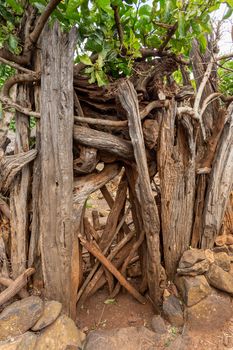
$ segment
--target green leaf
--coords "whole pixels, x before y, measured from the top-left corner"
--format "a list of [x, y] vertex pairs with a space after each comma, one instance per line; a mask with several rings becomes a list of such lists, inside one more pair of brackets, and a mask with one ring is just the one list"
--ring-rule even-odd
[[108, 82], [106, 77], [103, 71], [96, 71], [95, 74], [96, 79], [99, 87], [106, 85]]
[[93, 70], [91, 73], [91, 77], [88, 81], [90, 84], [95, 83], [96, 80], [95, 73]]
[[141, 6], [139, 10], [139, 15], [142, 16], [142, 15], [149, 16], [151, 15], [151, 6], [150, 6], [146, 4], [146, 5]]
[[166, 22], [169, 18], [171, 14], [172, 6], [172, 1], [170, 0], [166, 0], [165, 3], [165, 9], [164, 18]]
[[207, 40], [205, 35], [204, 34], [200, 34], [198, 37], [198, 39], [200, 46], [201, 52], [204, 53], [206, 49], [207, 45]]
[[180, 11], [178, 15], [178, 28], [179, 36], [180, 38], [184, 38], [185, 36], [185, 19], [184, 12], [182, 11]]
[[116, 300], [114, 299], [106, 299], [104, 302], [104, 304], [108, 304], [106, 305], [111, 304], [115, 304], [116, 302]]
[[6, 0], [7, 4], [9, 4], [12, 8], [17, 14], [21, 14], [23, 13], [23, 9], [21, 5], [20, 5], [18, 1], [14, 0]]
[[80, 61], [81, 62], [86, 65], [93, 65], [93, 64], [90, 59], [85, 53], [84, 55], [83, 55], [79, 57]]
[[18, 45], [18, 40], [14, 35], [10, 34], [9, 37], [8, 41], [10, 50], [13, 52], [15, 52], [16, 49]]
[[233, 7], [233, 0], [227, 0], [225, 1], [232, 9]]
[[97, 6], [107, 13], [112, 12], [112, 8], [110, 6], [110, 0], [96, 0]]
[[228, 19], [232, 14], [233, 12], [233, 8], [228, 8], [228, 10], [224, 16], [223, 19], [224, 20]]

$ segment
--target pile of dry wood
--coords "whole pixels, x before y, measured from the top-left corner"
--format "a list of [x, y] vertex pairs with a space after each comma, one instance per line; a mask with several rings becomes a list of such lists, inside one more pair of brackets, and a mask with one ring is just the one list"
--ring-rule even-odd
[[[17, 67], [25, 71], [12, 78], [4, 86], [1, 99], [5, 107], [1, 128], [0, 181], [1, 196], [0, 208], [2, 215], [10, 220], [10, 239], [2, 240], [1, 262], [10, 262], [10, 266], [5, 266], [5, 273], [15, 279], [31, 267], [35, 268], [34, 285], [44, 287], [46, 296], [63, 302], [64, 307], [74, 318], [77, 300], [81, 303], [107, 282], [111, 297], [116, 296], [122, 286], [140, 302], [145, 303], [144, 293], [147, 289], [155, 306], [159, 306], [167, 278], [173, 279], [181, 254], [190, 246], [208, 248], [213, 246], [215, 237], [220, 231], [225, 210], [232, 184], [232, 140], [233, 106], [221, 105], [210, 82], [214, 61], [210, 60], [202, 75], [202, 79], [198, 82], [203, 65], [196, 67], [197, 61], [202, 59], [197, 47], [193, 52], [194, 74], [198, 77], [196, 95], [183, 68], [181, 69], [186, 86], [178, 87], [171, 75], [179, 67], [175, 57], [157, 58], [150, 62], [136, 62], [134, 76], [130, 79], [120, 79], [103, 88], [88, 84], [88, 80], [79, 69], [73, 69], [73, 59], [75, 32], [64, 34], [57, 27], [53, 30], [46, 28], [43, 33], [40, 55], [36, 52], [33, 72]], [[90, 195], [97, 190], [101, 191], [110, 209], [105, 227], [100, 231], [95, 216], [92, 224], [85, 215], [85, 204]], [[16, 143], [14, 155], [7, 154], [7, 131], [13, 114], [9, 107], [16, 109]], [[137, 288], [128, 282], [126, 274], [126, 268], [139, 257], [141, 272], [141, 286]], [[36, 139], [32, 147], [29, 129], [29, 116], [37, 118]], [[91, 269], [84, 279], [82, 256], [83, 249], [90, 254]], [[121, 174], [115, 199], [108, 190], [106, 184]], [[10, 88], [17, 83], [17, 101], [12, 100], [9, 95]], [[101, 162], [103, 171], [97, 170]], [[129, 218], [134, 222], [129, 226]]]

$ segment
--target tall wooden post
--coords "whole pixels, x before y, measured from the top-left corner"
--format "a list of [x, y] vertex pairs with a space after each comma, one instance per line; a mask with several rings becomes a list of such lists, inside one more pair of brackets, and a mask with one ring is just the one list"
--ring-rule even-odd
[[73, 137], [73, 61], [76, 34], [74, 29], [69, 33], [62, 33], [57, 22], [51, 30], [48, 26], [44, 29], [42, 36], [42, 54], [41, 65], [42, 69], [41, 82], [41, 162], [40, 224], [40, 246], [43, 276], [44, 280], [46, 297], [62, 302], [64, 310], [67, 314], [70, 314], [71, 275], [71, 261], [73, 230], [73, 157], [72, 151]]

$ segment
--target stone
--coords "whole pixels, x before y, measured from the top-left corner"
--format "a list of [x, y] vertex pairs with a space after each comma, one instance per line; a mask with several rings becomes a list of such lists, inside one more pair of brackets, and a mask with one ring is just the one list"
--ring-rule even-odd
[[13, 337], [24, 333], [30, 329], [37, 321], [40, 317], [42, 313], [43, 309], [43, 302], [39, 297], [35, 296], [31, 296], [18, 301], [17, 301], [6, 307], [0, 315], [0, 340], [5, 340], [9, 337]]
[[215, 253], [224, 252], [228, 254], [229, 254], [229, 251], [228, 246], [224, 245], [222, 246], [217, 246], [213, 248], [213, 252]]
[[231, 234], [222, 234], [224, 235], [217, 236], [215, 240], [215, 244], [218, 246], [229, 245], [233, 245], [233, 235]]
[[175, 280], [177, 286], [181, 294], [184, 301], [187, 306], [192, 306], [196, 304], [206, 297], [211, 293], [211, 288], [208, 283], [204, 275], [199, 275], [194, 277], [188, 276], [177, 276]]
[[219, 253], [214, 253], [215, 263], [217, 265], [227, 272], [230, 271], [231, 267], [231, 260], [227, 253], [225, 252], [217, 252]]
[[151, 350], [156, 349], [158, 342], [158, 336], [153, 332], [145, 327], [141, 326], [139, 327], [130, 327], [117, 329], [107, 330], [103, 330], [93, 331], [88, 334], [86, 342], [83, 350], [146, 350]]
[[36, 345], [35, 350], [65, 350], [69, 346], [78, 347], [82, 348], [82, 345], [85, 339], [85, 334], [78, 329], [75, 324], [74, 321], [65, 315], [63, 315], [58, 317], [56, 321], [42, 331], [37, 341]]
[[176, 297], [172, 295], [171, 295], [164, 301], [163, 306], [163, 314], [165, 319], [172, 325], [178, 327], [182, 327], [184, 323], [183, 311], [181, 305], [180, 300]]
[[35, 345], [37, 340], [37, 336], [31, 332], [27, 332], [22, 335], [12, 339], [5, 341], [0, 342], [0, 350], [34, 350]]
[[209, 270], [210, 263], [206, 260], [204, 260], [202, 261], [197, 263], [190, 267], [186, 268], [177, 268], [177, 273], [180, 275], [185, 275], [194, 276], [203, 274]]
[[36, 323], [31, 329], [34, 331], [38, 331], [46, 327], [52, 323], [57, 319], [61, 312], [62, 308], [62, 304], [56, 301], [46, 301], [44, 305], [44, 309], [42, 314], [38, 321]]
[[209, 269], [210, 263], [211, 265], [214, 261], [214, 255], [212, 251], [208, 249], [207, 250], [197, 249], [191, 249], [184, 252], [182, 257], [181, 257], [177, 271], [179, 275], [188, 275], [193, 276], [205, 273]]
[[212, 265], [211, 265], [209, 270], [207, 274], [206, 275], [208, 281], [210, 285], [218, 289], [231, 294], [233, 295], [233, 275], [230, 273], [223, 270], [222, 268], [215, 264], [214, 264]]
[[212, 290], [211, 294], [197, 304], [191, 307], [187, 307], [185, 311], [186, 317], [186, 324], [187, 328], [193, 331], [197, 330], [202, 332], [215, 331], [222, 328], [226, 322], [230, 320], [232, 316], [232, 308], [231, 297], [224, 293], [220, 292], [216, 290]]
[[211, 264], [214, 260], [213, 252], [211, 250], [207, 249], [208, 250], [196, 249], [190, 249], [186, 251], [185, 251], [182, 256], [179, 263], [179, 268], [187, 268], [192, 266], [199, 262], [203, 261], [204, 260], [208, 260]]
[[154, 315], [151, 322], [151, 325], [154, 332], [159, 334], [163, 334], [167, 333], [167, 329], [165, 323], [163, 319], [160, 315]]

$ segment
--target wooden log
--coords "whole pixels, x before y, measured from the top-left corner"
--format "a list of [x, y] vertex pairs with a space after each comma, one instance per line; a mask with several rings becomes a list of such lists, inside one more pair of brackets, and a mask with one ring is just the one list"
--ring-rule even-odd
[[[114, 204], [114, 200], [111, 195], [106, 186], [103, 186], [100, 190], [103, 196], [108, 204], [110, 209], [112, 209], [112, 208]], [[131, 231], [126, 222], [124, 222], [123, 227], [122, 227], [125, 233], [126, 234], [127, 234]]]
[[[0, 276], [0, 284], [4, 285], [4, 286], [8, 287], [12, 285], [13, 282], [14, 284], [14, 280], [13, 280], [9, 278]], [[25, 288], [21, 288], [23, 289], [19, 290], [18, 295], [19, 295], [21, 299], [25, 298], [29, 296], [29, 294]]]
[[[97, 153], [97, 149], [90, 147], [88, 147], [80, 146], [80, 153], [79, 158], [74, 160], [74, 168], [76, 172], [83, 173], [91, 173], [95, 168], [98, 161]], [[85, 120], [86, 116], [85, 118], [80, 102], [76, 93], [74, 89], [74, 103], [75, 109], [80, 116], [84, 119], [84, 126], [88, 126], [87, 122]]]
[[[81, 297], [82, 297], [81, 301], [85, 300], [89, 292], [101, 276], [104, 271], [103, 268], [100, 274], [96, 273], [97, 270], [101, 263], [97, 262], [96, 263], [90, 272], [88, 276], [83, 284], [80, 289], [77, 296], [77, 303]], [[107, 258], [111, 260], [115, 255], [113, 254], [117, 254], [118, 250], [116, 249], [120, 249], [130, 240], [131, 240], [134, 234], [132, 231], [131, 233], [124, 237], [124, 239], [120, 242], [117, 245], [111, 252]], [[106, 247], [103, 252], [104, 256], [107, 253], [113, 241], [117, 235], [123, 224], [127, 215], [128, 215], [128, 211], [126, 213], [119, 223], [113, 236], [111, 240]], [[95, 283], [92, 283], [94, 279]], [[84, 291], [84, 295], [82, 296], [82, 295]]]
[[80, 152], [79, 157], [75, 159], [73, 163], [73, 167], [76, 173], [85, 174], [90, 173], [94, 171], [98, 162], [97, 151], [95, 148], [80, 146], [79, 145]]
[[[28, 267], [35, 267], [36, 271], [33, 277], [33, 283], [37, 284], [37, 288], [38, 284], [43, 286], [43, 278], [41, 261], [40, 244], [39, 242], [40, 238], [40, 205], [41, 183], [41, 156], [40, 152], [41, 142], [41, 121], [39, 118], [36, 123], [36, 140], [35, 149], [38, 151], [37, 156], [33, 163], [32, 176], [32, 215], [31, 230], [29, 246], [28, 259]], [[35, 71], [41, 71], [41, 61], [40, 48], [41, 43], [39, 40], [38, 44], [38, 48], [34, 52], [34, 67]], [[40, 109], [40, 102], [41, 88], [39, 84], [34, 87], [34, 98], [35, 108], [38, 112]]]
[[215, 123], [212, 133], [212, 135], [208, 138], [206, 147], [204, 155], [197, 166], [197, 171], [198, 173], [196, 183], [197, 181], [196, 192], [196, 196], [194, 210], [194, 220], [192, 234], [192, 239], [191, 244], [195, 249], [198, 245], [201, 239], [203, 227], [202, 225], [203, 221], [203, 215], [205, 199], [206, 191], [209, 175], [206, 173], [201, 174], [201, 170], [204, 169], [211, 171], [212, 165], [216, 151], [217, 146], [222, 132], [224, 127], [226, 115], [225, 111], [221, 110], [219, 112], [219, 117]]
[[146, 303], [146, 299], [132, 286], [107, 258], [102, 254], [100, 250], [97, 249], [94, 245], [89, 242], [88, 242], [80, 235], [79, 234], [80, 241], [83, 246], [101, 262], [118, 280], [125, 289], [137, 300], [141, 303], [144, 304]]
[[6, 193], [9, 188], [12, 182], [16, 176], [21, 170], [24, 167], [29, 163], [36, 158], [37, 152], [37, 151], [33, 149], [34, 150], [29, 150], [25, 152], [21, 152], [15, 155], [7, 156], [2, 158], [0, 162], [1, 167], [0, 174], [0, 189], [2, 193]]
[[[87, 232], [88, 232], [88, 236], [91, 237], [98, 243], [100, 238], [98, 234], [94, 228], [90, 223], [87, 217], [84, 217], [84, 231]], [[87, 240], [91, 240], [91, 238], [89, 239]]]
[[99, 245], [101, 250], [104, 250], [109, 244], [112, 240], [112, 239], [115, 234], [119, 218], [119, 216], [124, 205], [126, 199], [127, 189], [127, 182], [125, 174], [123, 174], [120, 182], [118, 188], [115, 201], [109, 214], [107, 220]]
[[113, 135], [100, 131], [84, 127], [74, 125], [74, 140], [78, 143], [83, 145], [93, 147], [99, 150], [108, 152], [116, 155], [121, 158], [126, 159], [133, 160], [133, 151], [132, 146], [130, 142]]
[[10, 219], [10, 209], [8, 205], [3, 199], [3, 198], [0, 197], [0, 210], [5, 216], [9, 221]]
[[134, 155], [136, 160], [138, 175], [138, 180], [137, 195], [140, 199], [141, 207], [141, 213], [147, 241], [148, 254], [147, 267], [147, 274], [150, 297], [158, 307], [161, 303], [162, 292], [159, 286], [161, 268], [160, 251], [160, 238], [159, 240], [160, 225], [158, 212], [151, 189], [144, 142], [140, 118], [137, 96], [136, 92], [132, 84], [128, 81], [123, 81], [118, 90], [118, 95], [123, 108], [126, 111], [129, 124], [129, 131], [134, 150]]
[[[76, 38], [76, 32], [73, 28], [70, 33], [63, 33], [56, 22], [53, 28], [45, 27], [43, 33], [41, 48], [41, 65], [42, 69], [41, 80], [41, 174], [40, 201], [40, 247], [44, 280], [45, 296], [50, 299], [58, 300], [62, 303], [64, 311], [74, 319], [76, 315], [76, 301], [72, 294], [76, 280], [73, 279], [72, 250], [78, 239], [74, 234], [73, 217], [73, 154], [72, 149], [73, 119], [73, 57]], [[75, 265], [79, 264], [76, 259]]]
[[165, 269], [171, 281], [175, 276], [177, 265], [184, 251], [188, 249], [190, 245], [193, 220], [193, 214], [195, 194], [195, 157], [196, 147], [193, 126], [188, 116], [184, 115], [180, 121], [176, 124], [176, 102], [172, 101], [169, 109], [163, 115], [161, 128], [160, 132], [159, 147], [157, 154], [161, 193], [161, 214], [162, 224], [163, 244], [165, 264]]
[[[123, 276], [125, 276], [126, 270], [130, 262], [134, 256], [134, 255], [143, 242], [144, 241], [145, 233], [146, 232], [142, 231], [140, 236], [138, 240], [134, 243], [130, 252], [123, 264], [121, 268], [121, 272]], [[120, 290], [120, 286], [119, 281], [111, 294], [111, 298], [115, 298], [117, 294], [118, 294]]]
[[[29, 129], [29, 117], [17, 111], [15, 116], [16, 132], [16, 139], [15, 150], [16, 158], [21, 157], [25, 159], [27, 165], [24, 166], [19, 174], [14, 179], [10, 193], [11, 229], [11, 255], [12, 277], [16, 278], [25, 271], [27, 266], [28, 240], [29, 212], [28, 213], [29, 192], [31, 173], [28, 163], [35, 158], [37, 151], [35, 150], [30, 150], [30, 146], [29, 142], [30, 138]], [[18, 88], [17, 99], [19, 103], [25, 106], [30, 100], [29, 87], [25, 85], [20, 85]], [[21, 161], [19, 167], [21, 167], [22, 163]]]
[[92, 193], [96, 191], [106, 184], [108, 182], [118, 175], [121, 169], [121, 167], [119, 164], [115, 163], [116, 164], [110, 164], [105, 166], [103, 170], [99, 173], [95, 173], [80, 177], [75, 177], [74, 182], [74, 195], [73, 199], [75, 203], [80, 204], [84, 204], [86, 200], [90, 195]]
[[232, 175], [233, 173], [233, 104], [232, 102], [228, 108], [227, 122], [225, 124], [221, 137], [212, 170], [210, 180], [208, 185], [203, 217], [203, 232], [201, 246], [204, 249], [213, 247], [215, 238], [220, 232], [228, 200], [232, 189], [233, 179]]
[[101, 225], [99, 219], [99, 214], [98, 210], [92, 210], [92, 216], [93, 226], [96, 231], [97, 231], [101, 229]]
[[[93, 295], [101, 288], [106, 284], [106, 280], [103, 275], [103, 267], [101, 266], [91, 281], [80, 300], [80, 304], [83, 304], [87, 297], [91, 297]], [[114, 246], [114, 256], [112, 259], [112, 251], [107, 258], [111, 261], [117, 269], [119, 269], [129, 254], [132, 248], [134, 241], [135, 240], [131, 240], [118, 250], [117, 254]], [[122, 243], [124, 239], [122, 239], [121, 242]]]
[[[125, 168], [128, 182], [129, 186], [129, 202], [130, 200], [133, 221], [136, 231], [136, 237], [139, 238], [141, 233], [144, 229], [143, 227], [143, 223], [141, 207], [139, 199], [137, 196], [136, 190], [137, 178], [138, 177], [136, 168], [134, 167], [126, 166]], [[141, 284], [139, 290], [142, 294], [143, 293], [147, 290], [148, 287], [147, 276], [146, 270], [147, 272], [147, 250], [146, 241], [144, 240], [142, 244], [139, 248], [139, 253], [141, 269], [143, 271]]]
[[0, 306], [7, 302], [9, 300], [14, 296], [27, 284], [28, 280], [28, 279], [35, 271], [36, 270], [32, 268], [28, 268], [30, 269], [25, 270], [21, 275], [17, 277], [15, 281], [11, 283], [9, 287], [0, 294]]

